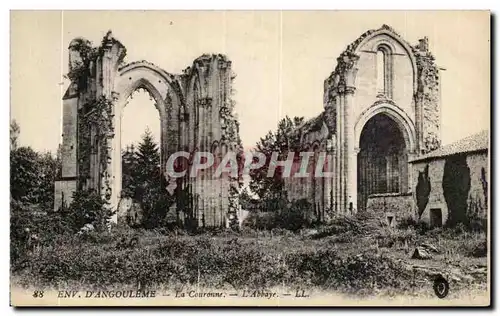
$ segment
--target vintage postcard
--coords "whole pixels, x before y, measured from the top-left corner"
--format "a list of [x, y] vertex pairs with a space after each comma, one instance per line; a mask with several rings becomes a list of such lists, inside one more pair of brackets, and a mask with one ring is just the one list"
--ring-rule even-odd
[[490, 202], [490, 11], [11, 11], [10, 240], [11, 306], [487, 306], [491, 304]]

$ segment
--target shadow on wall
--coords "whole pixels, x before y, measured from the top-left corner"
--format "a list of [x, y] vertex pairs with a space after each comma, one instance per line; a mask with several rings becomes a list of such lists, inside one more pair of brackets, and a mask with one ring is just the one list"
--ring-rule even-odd
[[459, 224], [457, 223], [469, 224], [469, 220], [467, 216], [468, 203], [467, 202], [471, 185], [471, 180], [470, 169], [467, 164], [466, 155], [455, 155], [446, 158], [444, 167], [442, 183], [444, 197], [449, 211], [449, 215], [447, 225], [452, 226]]
[[488, 185], [486, 171], [484, 167], [482, 168], [481, 169], [481, 182], [484, 196], [485, 200], [485, 207], [487, 210], [488, 206]]
[[418, 219], [420, 220], [423, 213], [428, 203], [431, 190], [431, 184], [429, 174], [429, 167], [430, 166], [426, 165], [424, 171], [419, 172], [417, 185], [416, 188], [416, 198], [418, 213]]

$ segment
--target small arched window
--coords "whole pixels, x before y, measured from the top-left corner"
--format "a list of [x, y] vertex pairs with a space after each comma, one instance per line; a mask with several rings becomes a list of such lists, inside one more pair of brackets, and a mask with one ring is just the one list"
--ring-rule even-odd
[[380, 45], [377, 49], [376, 61], [377, 79], [377, 93], [382, 94], [388, 98], [392, 98], [392, 51], [388, 46], [384, 45]]

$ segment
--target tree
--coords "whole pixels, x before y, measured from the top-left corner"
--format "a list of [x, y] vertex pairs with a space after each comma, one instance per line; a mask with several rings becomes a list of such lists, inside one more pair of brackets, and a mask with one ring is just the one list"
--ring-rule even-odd
[[151, 131], [147, 128], [144, 133], [141, 141], [138, 145], [138, 149], [136, 155], [136, 161], [139, 167], [139, 180], [146, 182], [159, 182], [160, 172], [160, 151], [158, 146], [155, 142]]
[[166, 210], [165, 199], [166, 191], [162, 191], [162, 179], [160, 161], [160, 151], [149, 129], [146, 130], [138, 147], [136, 155], [137, 170], [137, 174], [135, 179], [136, 183], [136, 197], [140, 202], [145, 214], [145, 226], [150, 228], [158, 226], [162, 221], [166, 214]]
[[39, 154], [29, 147], [20, 147], [11, 151], [10, 160], [10, 165], [11, 169], [10, 178], [11, 183], [10, 187], [11, 199], [25, 203], [40, 204], [46, 208], [52, 208], [54, 189], [54, 183], [58, 170], [60, 167], [60, 162], [49, 153]]
[[55, 159], [49, 152], [41, 153], [36, 152], [30, 147], [18, 147], [18, 140], [20, 128], [16, 121], [12, 120], [10, 124], [10, 187], [11, 199], [22, 203], [39, 204], [45, 209], [49, 209], [53, 207], [54, 187], [54, 182], [61, 167], [61, 161], [56, 157]]
[[11, 145], [10, 162], [10, 193], [11, 197], [10, 206], [11, 256], [13, 262], [24, 256], [29, 249], [29, 239], [33, 236], [39, 237], [43, 240], [53, 239], [54, 234], [65, 232], [68, 221], [68, 217], [63, 217], [59, 213], [47, 215], [48, 211], [53, 209], [54, 183], [57, 173], [60, 168], [60, 160], [56, 159], [49, 153], [38, 153], [29, 147], [18, 147], [14, 140]]
[[274, 199], [281, 198], [282, 196], [284, 182], [281, 168], [276, 168], [273, 177], [267, 177], [271, 158], [273, 152], [277, 152], [279, 161], [286, 159], [289, 151], [297, 151], [300, 147], [300, 143], [299, 135], [295, 133], [296, 129], [304, 123], [304, 117], [295, 117], [292, 119], [287, 116], [278, 123], [276, 132], [269, 131], [267, 135], [258, 142], [257, 142], [255, 151], [264, 154], [266, 161], [265, 165], [261, 168], [251, 170], [250, 175], [251, 179], [249, 188], [262, 199]]
[[160, 187], [160, 152], [158, 146], [155, 142], [153, 137], [149, 129], [146, 129], [138, 146], [130, 145], [122, 152], [122, 195], [137, 198], [139, 201], [144, 190], [147, 186], [150, 190], [155, 187]]
[[16, 121], [14, 120], [12, 120], [10, 124], [10, 149], [13, 150], [17, 149], [18, 145], [18, 139], [20, 132], [20, 128]]
[[149, 129], [146, 129], [141, 141], [136, 148], [130, 145], [122, 154], [122, 184], [123, 190], [121, 195], [131, 197], [136, 201], [139, 202], [144, 212], [144, 226], [149, 227], [155, 227], [161, 224], [166, 215], [167, 210], [172, 203], [173, 199], [169, 196], [164, 188], [163, 177], [161, 173], [161, 166], [160, 151]]
[[136, 176], [138, 168], [135, 150], [135, 146], [131, 145], [126, 147], [126, 148], [122, 153], [122, 190], [121, 197], [133, 197], [136, 188], [136, 184], [134, 180]]
[[[130, 185], [135, 188], [134, 192], [137, 199], [145, 203], [150, 202], [151, 201], [143, 200], [143, 195], [146, 195], [152, 191], [159, 191], [160, 187], [160, 152], [158, 146], [155, 142], [153, 137], [149, 129], [146, 129], [142, 137], [141, 141], [138, 145], [136, 150], [132, 147], [126, 155], [124, 160], [130, 160], [125, 162], [127, 162], [128, 166], [133, 168], [130, 173], [132, 179]], [[133, 157], [131, 154], [133, 151]]]
[[11, 199], [26, 202], [36, 203], [36, 192], [41, 184], [41, 180], [40, 180], [38, 155], [34, 150], [29, 147], [22, 147], [11, 151], [10, 164], [11, 169], [10, 176], [10, 187]]
[[69, 210], [62, 211], [66, 217], [66, 221], [70, 224], [70, 228], [75, 232], [82, 228], [85, 224], [92, 224], [97, 231], [103, 231], [107, 229], [110, 218], [114, 213], [109, 206], [106, 200], [97, 191], [90, 189], [86, 190], [78, 190], [73, 193], [73, 199], [69, 207]]
[[61, 161], [48, 152], [42, 153], [44, 154], [39, 154], [40, 172], [41, 184], [38, 191], [39, 197], [39, 201], [45, 208], [50, 209], [53, 207], [54, 199], [54, 183], [58, 176], [59, 170], [61, 170]]

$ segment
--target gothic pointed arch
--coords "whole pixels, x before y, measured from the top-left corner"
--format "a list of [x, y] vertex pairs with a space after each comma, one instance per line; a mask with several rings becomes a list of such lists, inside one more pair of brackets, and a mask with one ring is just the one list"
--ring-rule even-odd
[[[203, 140], [208, 151], [213, 141], [221, 139], [221, 123], [216, 113], [228, 104], [232, 81], [231, 62], [223, 55], [203, 55], [195, 60], [192, 65], [181, 74], [171, 74], [146, 60], [123, 64], [127, 49], [108, 31], [100, 46], [93, 48], [90, 42], [82, 39], [74, 39], [69, 46], [69, 70], [68, 77], [72, 83], [63, 98], [64, 115], [63, 120], [64, 128], [62, 158], [64, 186], [59, 183], [55, 191], [55, 210], [59, 209], [62, 203], [70, 204], [71, 200], [62, 202], [61, 196], [72, 196], [74, 191], [87, 187], [99, 191], [114, 209], [119, 204], [121, 188], [121, 135], [122, 113], [128, 99], [135, 90], [142, 89], [148, 92], [160, 114], [161, 141], [161, 168], [165, 168], [168, 159], [174, 152], [183, 151], [192, 153], [197, 150], [193, 137], [199, 130], [198, 125], [203, 127]], [[212, 219], [224, 217], [224, 213], [235, 212], [237, 206], [233, 203], [229, 203], [229, 196], [217, 196], [210, 190], [210, 183], [205, 183], [196, 179], [182, 179], [179, 188], [186, 191], [190, 202], [176, 198], [176, 203], [183, 202], [179, 209], [192, 211], [201, 204], [206, 214], [213, 214]], [[239, 140], [237, 127], [228, 139], [233, 142]], [[229, 108], [225, 114], [237, 126], [236, 119]], [[194, 115], [200, 113], [204, 115], [200, 118], [195, 127], [193, 123]], [[199, 224], [196, 217], [184, 224], [195, 225]], [[218, 198], [222, 205], [216, 206], [209, 201]], [[97, 128], [93, 122], [102, 122]], [[94, 137], [99, 137], [100, 141], [96, 142]], [[224, 179], [230, 183], [233, 179]], [[117, 222], [116, 216], [111, 220]]]
[[376, 102], [369, 108], [362, 113], [356, 122], [354, 129], [355, 143], [359, 147], [362, 131], [367, 122], [377, 114], [384, 114], [393, 119], [400, 129], [403, 134], [404, 140], [409, 152], [414, 153], [417, 149], [417, 142], [415, 128], [413, 121], [404, 110], [403, 110], [393, 103], [385, 102]]
[[146, 61], [139, 61], [130, 63], [120, 68], [119, 69], [114, 91], [119, 95], [120, 100], [126, 100], [131, 93], [140, 87], [146, 88], [150, 93], [154, 93], [155, 98], [159, 99], [155, 101], [165, 100], [169, 97], [174, 98], [179, 105], [183, 105], [183, 94], [175, 77], [153, 64]]

